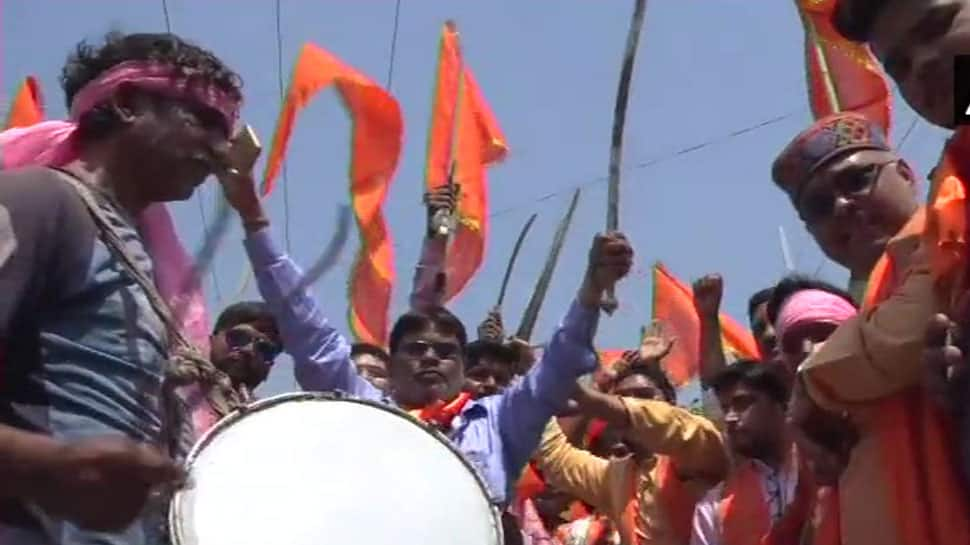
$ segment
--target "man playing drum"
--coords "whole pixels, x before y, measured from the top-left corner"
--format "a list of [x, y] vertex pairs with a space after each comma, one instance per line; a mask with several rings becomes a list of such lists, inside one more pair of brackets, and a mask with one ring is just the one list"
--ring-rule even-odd
[[147, 212], [162, 210], [152, 204], [187, 199], [213, 171], [226, 148], [241, 103], [240, 78], [211, 53], [170, 34], [112, 34], [100, 48], [81, 43], [60, 75], [70, 111], [70, 121], [52, 121], [0, 133], [4, 173], [0, 174], [0, 455], [3, 484], [0, 529], [4, 543], [66, 545], [84, 543], [139, 545], [158, 541], [159, 521], [141, 515], [153, 487], [176, 479], [180, 470], [152, 444], [160, 445], [168, 427], [160, 403], [163, 377], [171, 351], [172, 331], [154, 303], [171, 263], [157, 260], [150, 240], [143, 236]]
[[[548, 344], [541, 359], [525, 377], [498, 395], [470, 401], [470, 394], [463, 393], [465, 329], [456, 316], [440, 306], [408, 312], [397, 320], [390, 335], [389, 389], [392, 402], [405, 410], [419, 411], [421, 417], [439, 427], [478, 470], [488, 485], [493, 503], [506, 504], [519, 474], [537, 446], [546, 422], [565, 405], [574, 391], [576, 378], [597, 369], [597, 356], [592, 347], [602, 293], [629, 272], [634, 254], [625, 237], [618, 232], [595, 236], [589, 255], [588, 267], [575, 301]], [[285, 346], [294, 359], [296, 379], [305, 390], [341, 390], [364, 399], [379, 400], [385, 396], [359, 374], [350, 358], [350, 344], [326, 319], [320, 306], [306, 291], [298, 288], [302, 272], [271, 240], [268, 221], [251, 179], [240, 176], [226, 183], [227, 199], [240, 215], [247, 233], [246, 246], [261, 294], [275, 314]]]

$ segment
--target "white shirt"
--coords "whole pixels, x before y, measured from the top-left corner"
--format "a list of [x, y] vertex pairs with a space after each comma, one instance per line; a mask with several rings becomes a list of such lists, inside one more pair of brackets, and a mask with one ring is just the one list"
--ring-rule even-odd
[[[779, 471], [774, 470], [765, 464], [757, 460], [752, 459], [744, 462], [753, 465], [761, 478], [762, 490], [765, 500], [768, 504], [773, 523], [777, 522], [783, 515], [785, 510], [794, 498], [798, 479], [797, 464], [788, 464]], [[707, 493], [703, 499], [697, 503], [692, 524], [692, 532], [690, 545], [721, 545], [720, 532], [720, 524], [717, 505], [723, 496], [724, 483], [722, 482]]]

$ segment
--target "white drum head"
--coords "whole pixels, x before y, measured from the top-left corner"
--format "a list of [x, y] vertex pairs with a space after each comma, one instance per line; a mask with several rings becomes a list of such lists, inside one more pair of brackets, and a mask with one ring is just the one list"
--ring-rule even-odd
[[187, 460], [191, 486], [174, 496], [170, 516], [173, 542], [177, 545], [311, 545], [334, 544], [389, 545], [426, 544], [501, 545], [501, 523], [481, 480], [460, 455], [440, 437], [393, 409], [368, 402], [349, 399], [335, 399], [317, 394], [287, 394], [257, 402], [242, 415], [234, 414], [225, 418], [199, 441]]

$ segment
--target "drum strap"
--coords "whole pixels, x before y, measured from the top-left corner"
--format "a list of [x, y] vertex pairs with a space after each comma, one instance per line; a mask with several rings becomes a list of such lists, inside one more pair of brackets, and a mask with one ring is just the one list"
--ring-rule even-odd
[[244, 396], [235, 390], [228, 375], [218, 369], [183, 335], [180, 327], [176, 324], [169, 306], [158, 292], [153, 280], [146, 277], [137, 266], [121, 238], [102, 209], [102, 203], [117, 209], [121, 207], [110, 197], [90, 187], [72, 173], [58, 169], [53, 169], [74, 188], [91, 215], [103, 241], [125, 270], [139, 285], [147, 297], [152, 308], [164, 323], [169, 337], [170, 352], [162, 388], [162, 400], [164, 413], [162, 439], [173, 456], [177, 456], [180, 449], [180, 435], [191, 425], [184, 406], [175, 391], [179, 387], [194, 383], [203, 386], [208, 402], [220, 417], [245, 404]]

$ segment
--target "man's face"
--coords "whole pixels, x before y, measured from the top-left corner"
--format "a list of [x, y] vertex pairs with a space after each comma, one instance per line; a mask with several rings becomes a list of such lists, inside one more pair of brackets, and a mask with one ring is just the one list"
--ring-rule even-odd
[[503, 360], [490, 355], [482, 354], [474, 365], [470, 364], [465, 376], [465, 390], [471, 392], [476, 399], [499, 393], [511, 382], [512, 376], [511, 370], [515, 363]]
[[781, 343], [781, 355], [786, 370], [790, 375], [794, 375], [798, 367], [814, 350], [816, 346], [822, 343], [837, 329], [838, 325], [830, 322], [813, 322], [789, 329], [785, 331], [785, 336]]
[[825, 254], [860, 277], [866, 277], [883, 252], [887, 243], [905, 224], [916, 210], [915, 179], [908, 166], [892, 153], [875, 150], [861, 150], [830, 161], [819, 168], [801, 188], [797, 195], [790, 195], [800, 217]]
[[358, 371], [363, 378], [382, 391], [386, 392], [388, 384], [388, 371], [385, 362], [372, 354], [362, 353], [354, 356], [353, 360]]
[[728, 441], [733, 451], [750, 458], [760, 458], [768, 452], [784, 432], [785, 418], [785, 408], [763, 393], [750, 388], [739, 382], [717, 394], [723, 412]]
[[777, 361], [779, 357], [775, 330], [767, 315], [767, 309], [768, 303], [764, 302], [756, 306], [751, 317], [751, 328], [763, 360], [766, 362], [773, 362]]
[[433, 327], [424, 331], [405, 334], [392, 356], [389, 379], [395, 400], [406, 409], [415, 409], [424, 407], [436, 401], [449, 401], [459, 394], [464, 382], [463, 358], [462, 349], [456, 336], [440, 333]]
[[[649, 446], [641, 445], [636, 434], [632, 433], [632, 430], [621, 430], [608, 425], [597, 442], [597, 449], [601, 452], [601, 456], [607, 457], [621, 458], [634, 453], [649, 453]], [[660, 387], [650, 378], [638, 373], [634, 373], [621, 379], [612, 389], [610, 393], [617, 396], [660, 401], [666, 401]]]
[[181, 100], [140, 96], [129, 99], [133, 105], [126, 110], [131, 119], [125, 134], [125, 153], [131, 157], [137, 157], [137, 166], [142, 175], [144, 198], [151, 202], [159, 202], [183, 200], [190, 198], [195, 189], [214, 171], [215, 162], [226, 155], [229, 148], [228, 133], [221, 115], [214, 110]]
[[870, 40], [870, 46], [889, 74], [897, 83], [905, 99], [923, 118], [941, 127], [952, 128], [954, 119], [953, 104], [953, 60], [955, 55], [970, 54], [970, 3], [966, 0], [890, 0], [877, 17]]
[[266, 321], [256, 322], [239, 324], [214, 334], [211, 339], [210, 358], [215, 366], [227, 374], [235, 384], [243, 384], [250, 390], [254, 389], [268, 377], [272, 365], [283, 348], [274, 323]]

